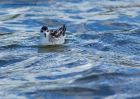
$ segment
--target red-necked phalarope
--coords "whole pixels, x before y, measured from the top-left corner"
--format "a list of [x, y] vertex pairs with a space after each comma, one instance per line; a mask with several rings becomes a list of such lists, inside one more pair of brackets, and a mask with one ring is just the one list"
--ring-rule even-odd
[[42, 46], [49, 45], [56, 45], [63, 44], [65, 41], [65, 34], [66, 28], [64, 24], [63, 26], [58, 29], [54, 30], [49, 30], [47, 26], [43, 26], [41, 29], [40, 34], [40, 38], [39, 45], [44, 45]]

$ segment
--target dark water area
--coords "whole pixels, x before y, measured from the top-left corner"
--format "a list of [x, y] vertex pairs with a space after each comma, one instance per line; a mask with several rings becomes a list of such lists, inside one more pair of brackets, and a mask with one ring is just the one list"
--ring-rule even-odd
[[[0, 99], [140, 99], [140, 0], [70, 0], [0, 0]], [[51, 27], [57, 27], [66, 24], [67, 29], [66, 36], [66, 40], [65, 44], [58, 46], [52, 46], [40, 47], [38, 46], [39, 34], [41, 26], [46, 24]]]

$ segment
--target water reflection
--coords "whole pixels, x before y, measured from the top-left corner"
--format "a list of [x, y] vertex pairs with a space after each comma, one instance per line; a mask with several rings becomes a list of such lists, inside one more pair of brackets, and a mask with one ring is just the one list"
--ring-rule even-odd
[[38, 49], [38, 53], [43, 53], [56, 52], [63, 52], [69, 49], [68, 48], [66, 45], [49, 45], [47, 46], [40, 46]]

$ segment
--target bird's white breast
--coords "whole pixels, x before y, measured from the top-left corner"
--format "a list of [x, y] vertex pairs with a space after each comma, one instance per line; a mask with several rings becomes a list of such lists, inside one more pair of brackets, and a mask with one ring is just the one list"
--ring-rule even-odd
[[65, 36], [61, 36], [57, 38], [55, 37], [49, 36], [51, 35], [46, 35], [46, 38], [45, 35], [41, 34], [40, 36], [39, 45], [44, 45], [42, 46], [49, 45], [54, 45], [63, 44], [65, 41]]

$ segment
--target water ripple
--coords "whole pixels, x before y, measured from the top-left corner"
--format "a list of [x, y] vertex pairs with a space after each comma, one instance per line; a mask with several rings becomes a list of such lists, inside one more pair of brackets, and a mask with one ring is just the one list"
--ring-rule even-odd
[[[97, 0], [66, 0], [68, 1], [60, 0], [59, 2], [56, 0], [36, 0], [36, 2], [32, 0], [28, 1], [24, 0], [20, 1], [16, 0], [4, 1], [6, 0], [1, 0], [0, 3], [0, 52], [0, 98], [3, 99], [51, 99], [49, 98], [58, 99], [64, 99], [83, 98], [87, 99], [94, 98], [121, 98], [126, 99], [139, 98], [140, 87], [140, 56], [140, 35], [139, 6], [140, 8], [139, 0], [132, 1], [128, 0], [104, 0], [101, 2]], [[39, 33], [42, 25], [47, 25], [54, 28], [59, 26], [66, 23], [67, 28], [65, 45], [58, 46], [48, 46], [42, 47], [38, 46]]]

